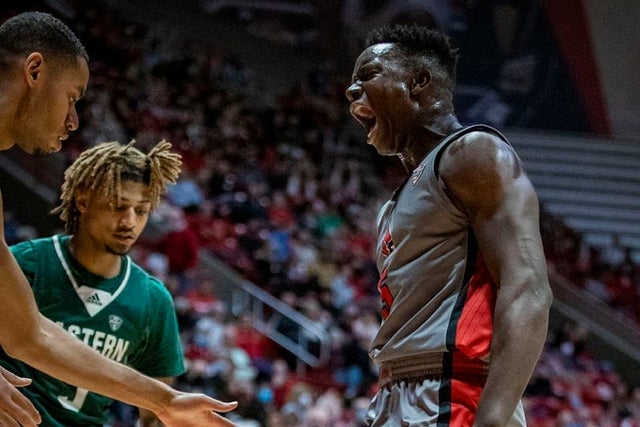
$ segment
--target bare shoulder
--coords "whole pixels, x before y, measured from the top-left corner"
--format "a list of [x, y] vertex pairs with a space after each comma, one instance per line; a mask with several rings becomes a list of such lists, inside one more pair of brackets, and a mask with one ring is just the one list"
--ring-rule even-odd
[[439, 165], [439, 172], [443, 179], [461, 179], [474, 181], [480, 179], [489, 179], [493, 176], [506, 174], [505, 178], [516, 178], [523, 173], [520, 160], [512, 147], [496, 135], [485, 132], [471, 132], [452, 142], [444, 152]]
[[442, 157], [442, 161], [446, 166], [450, 163], [468, 163], [476, 165], [486, 162], [500, 162], [512, 160], [517, 157], [511, 145], [496, 135], [487, 132], [475, 131], [464, 135], [451, 143], [446, 149]]
[[471, 132], [456, 140], [449, 145], [443, 154], [438, 167], [440, 178], [448, 194], [458, 206], [463, 205], [468, 213], [472, 206], [476, 206], [495, 203], [511, 188], [524, 185], [525, 189], [530, 186], [521, 162], [513, 148], [506, 142], [496, 135], [484, 132]]

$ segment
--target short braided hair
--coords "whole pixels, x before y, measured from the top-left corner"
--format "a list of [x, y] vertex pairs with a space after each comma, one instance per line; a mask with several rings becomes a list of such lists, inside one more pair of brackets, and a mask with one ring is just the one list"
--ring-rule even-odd
[[58, 215], [65, 224], [65, 232], [72, 233], [77, 232], [79, 213], [75, 205], [75, 199], [80, 191], [89, 190], [102, 192], [106, 197], [115, 199], [118, 204], [121, 197], [121, 186], [123, 181], [131, 181], [146, 184], [149, 188], [149, 194], [152, 210], [158, 206], [168, 184], [175, 183], [180, 172], [181, 162], [180, 154], [170, 151], [171, 144], [165, 140], [161, 141], [146, 154], [134, 147], [135, 139], [125, 145], [118, 142], [107, 142], [99, 144], [83, 152], [65, 172], [60, 199], [61, 203], [50, 212]]
[[451, 88], [455, 85], [456, 79], [457, 54], [458, 50], [453, 48], [448, 37], [444, 34], [436, 30], [414, 24], [410, 25], [389, 25], [370, 31], [365, 40], [366, 47], [381, 43], [395, 43], [406, 57], [404, 62], [415, 68], [429, 66], [431, 70], [436, 72], [445, 83]]

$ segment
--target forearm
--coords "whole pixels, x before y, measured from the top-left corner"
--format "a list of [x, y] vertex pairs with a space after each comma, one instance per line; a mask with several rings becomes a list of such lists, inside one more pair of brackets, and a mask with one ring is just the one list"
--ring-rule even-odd
[[168, 385], [157, 380], [145, 376], [131, 368], [102, 356], [96, 351], [46, 318], [42, 317], [42, 337], [38, 344], [38, 350], [25, 355], [22, 360], [26, 363], [63, 381], [76, 386], [157, 413], [165, 407], [173, 396], [174, 392]]
[[9, 355], [16, 357], [18, 353], [29, 348], [40, 329], [40, 316], [31, 287], [10, 251], [4, 240], [0, 239], [0, 307], [0, 344]]
[[140, 409], [139, 414], [140, 414], [139, 421], [139, 427], [162, 427], [162, 424], [155, 415], [151, 412], [146, 410]]
[[34, 296], [30, 286], [4, 241], [0, 238], [0, 307], [0, 344], [9, 355], [65, 382], [136, 406], [148, 409], [156, 413], [164, 408], [172, 396], [172, 390], [164, 383], [144, 376], [132, 369], [106, 358], [40, 314], [37, 308]]
[[[142, 408], [138, 408], [139, 410], [139, 427], [162, 427], [163, 425], [154, 413], [146, 409]], [[174, 378], [170, 377], [161, 377], [156, 379], [170, 386], [172, 386], [174, 382]]]
[[494, 337], [492, 341], [490, 366], [487, 381], [480, 398], [476, 419], [474, 426], [505, 426], [511, 418], [523, 394], [542, 351], [546, 339], [549, 313], [547, 299], [544, 297], [537, 300], [523, 298], [503, 304], [498, 300], [494, 319]]

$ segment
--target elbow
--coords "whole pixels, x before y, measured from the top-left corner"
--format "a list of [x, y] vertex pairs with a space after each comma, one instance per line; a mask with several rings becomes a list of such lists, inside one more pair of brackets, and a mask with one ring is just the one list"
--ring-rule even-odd
[[550, 311], [553, 300], [553, 294], [551, 289], [548, 284], [535, 290], [524, 302], [523, 310], [529, 313], [528, 318], [529, 316], [530, 321], [534, 322], [538, 321], [547, 324], [549, 319]]
[[538, 290], [537, 294], [537, 298], [542, 311], [549, 312], [551, 308], [553, 301], [553, 293], [551, 288], [547, 280], [544, 280], [545, 285]]
[[45, 341], [45, 334], [41, 331], [35, 331], [32, 333], [25, 333], [18, 336], [12, 335], [5, 335], [2, 340], [2, 347], [8, 356], [26, 363], [31, 364], [39, 358], [43, 357], [43, 350], [47, 348]]
[[30, 344], [27, 340], [16, 340], [11, 339], [7, 340], [3, 340], [2, 347], [9, 357], [25, 362], [27, 362], [29, 358], [29, 354], [31, 353]]

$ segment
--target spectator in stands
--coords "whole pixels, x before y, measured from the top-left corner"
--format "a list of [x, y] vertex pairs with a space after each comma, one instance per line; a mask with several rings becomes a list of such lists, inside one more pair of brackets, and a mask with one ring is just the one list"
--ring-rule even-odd
[[602, 260], [605, 264], [611, 268], [616, 268], [621, 266], [625, 261], [627, 252], [627, 248], [623, 245], [621, 243], [619, 234], [616, 233], [611, 236], [611, 240], [610, 244], [605, 246], [601, 251], [601, 256]]
[[[180, 207], [171, 206], [165, 211], [168, 230], [162, 239], [157, 243], [156, 247], [158, 251], [166, 256], [169, 262], [169, 273], [178, 276], [181, 281], [186, 281], [186, 276], [198, 263], [198, 237], [190, 227], [183, 211]], [[186, 282], [182, 284], [186, 287]]]

